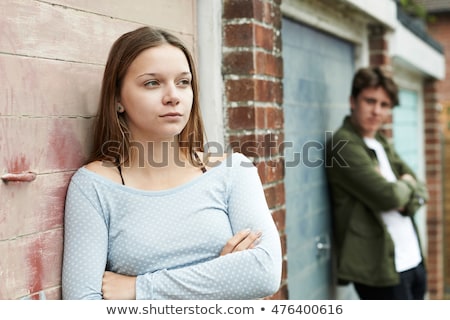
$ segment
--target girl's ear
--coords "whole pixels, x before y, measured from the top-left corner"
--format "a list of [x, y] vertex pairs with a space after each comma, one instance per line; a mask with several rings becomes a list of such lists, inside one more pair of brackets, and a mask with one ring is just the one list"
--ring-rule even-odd
[[117, 111], [118, 113], [122, 113], [126, 110], [125, 109], [121, 103], [118, 103], [117, 106]]

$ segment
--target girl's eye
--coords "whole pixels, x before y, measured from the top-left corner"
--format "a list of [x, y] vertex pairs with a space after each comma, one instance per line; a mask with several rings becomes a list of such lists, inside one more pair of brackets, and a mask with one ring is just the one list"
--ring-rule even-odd
[[143, 84], [147, 87], [154, 87], [158, 85], [159, 84], [157, 80], [151, 80], [147, 81]]
[[191, 84], [191, 80], [189, 79], [181, 79], [178, 83], [178, 85], [183, 86], [190, 86]]

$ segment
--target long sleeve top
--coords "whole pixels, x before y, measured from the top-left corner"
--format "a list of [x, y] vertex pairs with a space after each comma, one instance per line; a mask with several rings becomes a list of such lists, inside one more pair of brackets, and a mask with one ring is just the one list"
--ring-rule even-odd
[[[281, 278], [281, 249], [279, 235], [267, 205], [260, 179], [253, 164], [242, 154], [234, 153], [226, 159], [200, 176], [178, 187], [161, 191], [145, 191], [118, 184], [83, 167], [78, 170], [71, 179], [66, 199], [64, 231], [64, 245], [62, 287], [63, 299], [102, 299], [101, 287], [103, 272], [107, 270], [126, 275], [136, 276], [136, 299], [257, 299], [273, 294], [278, 290]], [[262, 231], [262, 239], [255, 248], [219, 256], [225, 244], [236, 232], [245, 229]]]

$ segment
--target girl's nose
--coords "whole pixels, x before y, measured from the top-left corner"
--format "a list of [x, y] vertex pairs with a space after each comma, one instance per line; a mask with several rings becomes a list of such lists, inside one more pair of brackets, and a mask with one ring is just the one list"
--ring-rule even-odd
[[177, 94], [177, 90], [175, 86], [173, 85], [172, 85], [168, 87], [163, 98], [163, 104], [166, 105], [170, 105], [174, 106], [179, 104], [180, 100]]

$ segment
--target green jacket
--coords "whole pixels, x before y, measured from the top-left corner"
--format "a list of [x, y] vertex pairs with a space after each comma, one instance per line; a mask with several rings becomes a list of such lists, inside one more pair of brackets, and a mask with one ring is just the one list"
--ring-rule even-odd
[[[388, 286], [398, 284], [399, 276], [395, 269], [394, 254], [394, 244], [382, 220], [381, 212], [397, 208], [408, 208], [402, 214], [412, 217], [417, 210], [427, 199], [426, 189], [423, 183], [414, 184], [401, 180], [394, 182], [389, 182], [375, 169], [378, 165], [375, 152], [367, 147], [364, 141], [350, 122], [350, 118], [346, 117], [341, 128], [336, 131], [326, 146], [326, 169], [332, 205], [334, 235], [337, 257], [337, 274], [339, 280], [347, 282], [357, 282], [373, 286]], [[407, 173], [416, 178], [414, 172], [403, 162], [384, 136], [378, 133], [375, 138], [383, 145], [393, 171], [397, 178]], [[412, 218], [415, 229], [417, 234], [417, 228]]]

